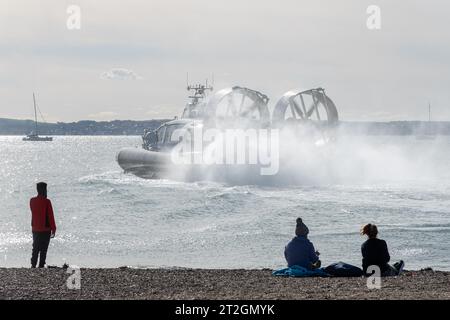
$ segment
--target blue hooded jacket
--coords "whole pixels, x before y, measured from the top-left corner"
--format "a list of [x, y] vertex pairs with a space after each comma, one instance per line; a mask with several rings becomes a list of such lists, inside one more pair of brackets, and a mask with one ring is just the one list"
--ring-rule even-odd
[[319, 259], [315, 251], [313, 244], [304, 236], [296, 236], [289, 242], [285, 248], [285, 257], [289, 267], [296, 265], [301, 266], [307, 269], [311, 270], [311, 264], [316, 263]]

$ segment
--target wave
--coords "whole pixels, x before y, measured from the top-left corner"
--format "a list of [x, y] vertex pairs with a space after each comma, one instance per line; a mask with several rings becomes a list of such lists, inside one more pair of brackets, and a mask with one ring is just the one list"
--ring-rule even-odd
[[213, 199], [236, 199], [237, 197], [244, 196], [245, 196], [247, 200], [250, 197], [258, 197], [258, 195], [251, 191], [250, 191], [249, 187], [243, 186], [237, 186], [233, 187], [226, 187], [223, 189], [219, 191], [219, 190], [214, 194], [206, 196], [208, 197], [206, 198]]
[[131, 174], [125, 173], [122, 171], [109, 171], [101, 173], [80, 177], [78, 180], [79, 183], [85, 185], [108, 185], [115, 186], [126, 185], [148, 187], [160, 187], [183, 188], [190, 189], [194, 188], [199, 189], [212, 188], [219, 184], [206, 182], [185, 182], [166, 179], [142, 179]]

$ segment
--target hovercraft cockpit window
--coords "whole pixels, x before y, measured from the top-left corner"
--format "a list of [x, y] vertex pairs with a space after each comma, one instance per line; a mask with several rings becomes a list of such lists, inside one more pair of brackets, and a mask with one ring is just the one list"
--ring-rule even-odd
[[184, 124], [174, 124], [172, 125], [167, 125], [167, 127], [165, 133], [164, 144], [167, 145], [173, 145], [179, 142], [179, 139], [176, 139], [172, 140], [173, 133], [177, 130], [179, 130], [183, 128], [184, 126]]
[[156, 131], [157, 135], [157, 143], [158, 145], [162, 145], [164, 142], [165, 133], [166, 129], [166, 125], [162, 126]]

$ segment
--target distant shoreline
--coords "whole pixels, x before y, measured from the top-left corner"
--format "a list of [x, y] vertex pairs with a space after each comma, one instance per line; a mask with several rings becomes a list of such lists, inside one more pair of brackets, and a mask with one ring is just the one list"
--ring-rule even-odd
[[[156, 120], [137, 121], [127, 120], [105, 121], [81, 121], [69, 123], [57, 122], [59, 123], [39, 123], [39, 135], [64, 136], [117, 136], [138, 135], [142, 135], [144, 130], [148, 129], [152, 130], [157, 128], [163, 123], [169, 121], [169, 119], [160, 119]], [[0, 118], [0, 136], [24, 136], [34, 130], [35, 126], [34, 122], [30, 120], [24, 120], [6, 119]]]
[[405, 300], [410, 299], [450, 299], [450, 272], [428, 270], [418, 271], [406, 271], [399, 277], [382, 278], [380, 290], [368, 290], [366, 277], [350, 278], [289, 278], [272, 276], [272, 270], [267, 269], [257, 270], [235, 269], [137, 269], [124, 267], [112, 269], [81, 269], [81, 290], [69, 290], [66, 284], [70, 274], [62, 268], [48, 269], [0, 268], [0, 278], [2, 282], [0, 289], [0, 299], [85, 299], [89, 300], [106, 299], [228, 299], [232, 300], [273, 299], [371, 299], [375, 300], [384, 299], [390, 300], [395, 299]]
[[[81, 121], [69, 123], [39, 123], [39, 135], [64, 136], [141, 136], [145, 130], [153, 130], [171, 119], [154, 119], [152, 120], [139, 121], [129, 120], [101, 121]], [[368, 135], [375, 136], [379, 135], [402, 136], [409, 136], [414, 135], [418, 136], [427, 135], [433, 135], [450, 136], [450, 121], [434, 121], [430, 122], [426, 121], [394, 121], [390, 122], [346, 121], [340, 121], [338, 127], [339, 132], [345, 135]], [[0, 118], [0, 136], [24, 136], [34, 130], [34, 122], [30, 120], [22, 120], [6, 119]]]

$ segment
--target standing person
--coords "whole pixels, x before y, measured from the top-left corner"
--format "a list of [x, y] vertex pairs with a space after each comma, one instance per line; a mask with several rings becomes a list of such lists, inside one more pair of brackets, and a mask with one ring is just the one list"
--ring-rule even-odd
[[309, 231], [308, 227], [304, 224], [301, 218], [297, 218], [296, 223], [296, 227], [295, 232], [296, 236], [289, 242], [285, 248], [285, 257], [289, 268], [290, 267], [296, 265], [301, 266], [305, 268], [310, 270], [320, 268], [321, 263], [318, 256], [319, 252], [315, 251], [313, 244], [307, 238]]
[[39, 268], [43, 268], [45, 265], [46, 257], [50, 239], [55, 236], [56, 226], [51, 201], [47, 197], [47, 184], [43, 182], [39, 182], [37, 185], [37, 189], [38, 195], [30, 200], [30, 207], [32, 215], [31, 223], [33, 238], [33, 244], [31, 262], [31, 267], [35, 269], [39, 256]]
[[367, 224], [362, 227], [361, 231], [361, 235], [368, 235], [368, 240], [363, 243], [361, 247], [362, 257], [362, 265], [364, 274], [367, 274], [367, 268], [372, 265], [377, 265], [380, 269], [382, 276], [392, 276], [399, 275], [403, 269], [405, 263], [401, 260], [393, 266], [389, 266], [390, 257], [386, 241], [377, 238], [378, 232], [377, 226], [373, 224]]

